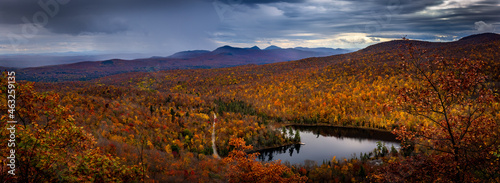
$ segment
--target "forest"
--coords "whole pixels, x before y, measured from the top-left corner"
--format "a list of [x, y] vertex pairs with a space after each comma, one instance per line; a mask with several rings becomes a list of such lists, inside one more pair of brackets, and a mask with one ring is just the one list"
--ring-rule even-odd
[[[467, 37], [455, 42], [437, 43], [401, 39], [377, 44], [352, 53], [261, 65], [248, 65], [226, 68], [177, 70], [123, 73], [84, 81], [44, 82], [17, 81], [14, 85], [16, 97], [15, 118], [18, 122], [16, 128], [16, 175], [9, 174], [8, 159], [11, 147], [0, 145], [0, 182], [7, 182], [500, 182], [500, 101], [498, 90], [500, 86], [500, 34], [483, 34]], [[279, 161], [263, 162], [256, 160], [255, 150], [300, 142], [300, 137], [290, 137], [275, 130], [283, 125], [323, 125], [392, 131], [401, 142], [401, 149], [397, 150], [379, 146], [374, 148], [373, 156], [345, 159], [334, 159], [313, 166], [285, 164]], [[0, 111], [2, 127], [0, 139], [6, 144], [10, 137], [7, 122], [10, 114], [7, 100], [9, 75], [5, 70], [0, 78]], [[212, 145], [212, 130], [215, 135], [215, 150]], [[381, 164], [370, 164], [370, 160], [381, 160]]]

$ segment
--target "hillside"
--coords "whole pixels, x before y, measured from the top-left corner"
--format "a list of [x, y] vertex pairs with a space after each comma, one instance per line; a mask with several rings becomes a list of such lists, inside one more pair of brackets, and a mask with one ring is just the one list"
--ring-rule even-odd
[[[487, 76], [481, 88], [498, 91], [493, 84], [500, 82], [500, 37], [496, 34], [481, 34], [464, 38], [454, 42], [438, 43], [409, 40], [398, 40], [377, 44], [352, 53], [260, 65], [252, 64], [225, 68], [205, 69], [169, 70], [146, 69], [142, 72], [123, 73], [82, 81], [24, 83], [16, 91], [19, 95], [19, 114], [23, 120], [37, 125], [27, 125], [26, 129], [33, 129], [31, 136], [44, 137], [49, 142], [66, 139], [77, 133], [86, 147], [95, 144], [100, 153], [93, 152], [97, 158], [113, 158], [114, 166], [109, 165], [115, 174], [126, 178], [147, 175], [146, 180], [164, 182], [222, 182], [233, 175], [235, 165], [244, 170], [237, 175], [255, 174], [263, 176], [278, 172], [276, 179], [285, 182], [304, 182], [306, 177], [311, 182], [340, 182], [339, 177], [352, 182], [369, 182], [381, 179], [386, 171], [399, 175], [398, 170], [414, 168], [413, 174], [415, 180], [423, 179], [430, 170], [419, 167], [430, 164], [439, 175], [449, 175], [444, 171], [457, 167], [451, 155], [422, 146], [416, 148], [415, 141], [405, 140], [402, 149], [387, 156], [339, 161], [333, 160], [318, 165], [286, 166], [276, 163], [262, 163], [251, 160], [241, 149], [251, 150], [298, 142], [278, 132], [275, 127], [292, 124], [305, 125], [320, 125], [393, 131], [398, 134], [416, 134], [419, 129], [437, 134], [420, 134], [412, 136], [441, 135], [440, 129], [428, 119], [407, 113], [401, 108], [402, 91], [421, 88], [424, 82], [407, 76], [402, 65], [401, 57], [410, 58], [405, 45], [413, 44], [417, 51], [413, 56], [426, 64], [438, 58], [452, 65], [460, 63], [467, 57], [466, 64], [484, 66], [473, 72], [454, 72], [458, 69], [438, 79], [452, 78], [456, 75]], [[481, 111], [481, 124], [490, 126], [469, 126], [464, 130], [474, 132], [458, 147], [461, 152], [470, 147], [483, 154], [463, 153], [467, 158], [466, 165], [480, 165], [484, 173], [480, 175], [466, 174], [479, 180], [495, 180], [498, 176], [499, 162], [495, 155], [500, 133], [497, 127], [500, 108], [497, 95], [493, 102], [489, 101]], [[67, 71], [89, 68], [133, 68], [139, 61], [110, 60], [101, 62], [86, 62], [73, 65], [66, 65]], [[225, 46], [211, 52], [217, 56], [223, 55], [231, 57], [238, 54], [243, 58], [261, 49], [255, 48], [242, 49]], [[44, 155], [45, 149], [41, 147], [32, 152], [40, 154], [39, 167], [51, 167], [44, 162], [52, 158]], [[92, 159], [86, 155], [68, 155], [64, 146], [57, 146], [60, 151], [50, 153], [79, 160], [79, 156]], [[214, 158], [212, 146], [212, 125], [216, 122], [216, 149], [222, 159]], [[453, 106], [449, 109], [454, 115], [471, 114], [465, 108]], [[188, 52], [179, 55], [191, 58], [175, 60], [179, 62], [195, 62], [197, 57]], [[168, 61], [162, 62], [162, 58], [152, 58], [149, 62], [170, 65], [180, 64]], [[469, 86], [454, 79], [444, 80], [454, 82], [464, 87], [442, 85], [458, 90]], [[485, 95], [473, 93], [464, 100], [486, 99]], [[63, 158], [57, 158], [59, 167], [74, 166]], [[61, 124], [58, 128], [38, 128], [38, 125]], [[447, 144], [430, 139], [425, 146]], [[6, 100], [2, 104], [2, 110], [7, 111]], [[52, 138], [51, 132], [58, 132], [58, 138]], [[373, 165], [372, 161], [382, 161], [382, 165]], [[415, 99], [426, 102], [429, 96]], [[195, 55], [208, 53], [195, 51]], [[467, 118], [459, 116], [456, 121]], [[285, 51], [275, 48], [267, 50]]]
[[326, 48], [298, 48], [262, 50], [258, 47], [246, 48], [240, 48], [228, 46], [223, 46], [212, 51], [202, 50], [185, 51], [176, 53], [168, 57], [154, 57], [142, 59], [126, 60], [118, 59], [90, 62], [81, 62], [69, 64], [45, 66], [40, 67], [24, 68], [16, 70], [20, 73], [20, 79], [32, 81], [44, 81], [48, 82], [63, 81], [83, 81], [115, 74], [131, 72], [148, 72], [166, 70], [185, 69], [208, 68], [216, 68], [229, 67], [250, 64], [264, 64], [295, 60], [311, 57], [326, 56], [348, 52], [347, 50]]
[[[93, 82], [129, 87], [133, 87], [128, 83], [139, 83], [147, 80], [150, 84], [150, 89], [165, 92], [192, 94], [211, 99], [218, 97], [242, 100], [255, 106], [260, 112], [289, 121], [311, 121], [333, 123], [346, 120], [340, 120], [338, 116], [347, 116], [349, 123], [359, 121], [371, 122], [378, 121], [383, 122], [377, 116], [383, 115], [382, 105], [384, 101], [393, 97], [388, 95], [393, 90], [390, 84], [403, 84], [396, 66], [402, 49], [403, 41], [392, 41], [371, 46], [357, 52], [318, 58], [309, 58], [296, 61], [262, 65], [250, 65], [223, 69], [174, 71], [126, 74], [106, 77]], [[499, 73], [500, 39], [496, 34], [474, 35], [473, 39], [488, 40], [471, 42], [466, 38], [455, 42], [443, 43], [437, 43], [417, 41], [408, 41], [420, 49], [427, 50], [426, 55], [438, 54], [448, 59], [468, 58], [472, 60], [482, 60], [489, 64], [484, 71], [493, 83], [500, 81]], [[391, 126], [394, 122], [375, 125], [384, 128]]]

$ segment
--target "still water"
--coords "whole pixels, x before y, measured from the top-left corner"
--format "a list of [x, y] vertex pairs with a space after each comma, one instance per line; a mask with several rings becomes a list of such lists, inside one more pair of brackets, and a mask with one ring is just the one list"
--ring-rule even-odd
[[304, 145], [294, 145], [283, 147], [258, 151], [260, 154], [258, 158], [262, 161], [272, 161], [280, 159], [282, 163], [287, 161], [293, 164], [304, 164], [305, 160], [309, 162], [314, 161], [320, 165], [324, 160], [331, 160], [335, 155], [337, 160], [352, 158], [354, 155], [359, 158], [359, 154], [372, 152], [377, 146], [377, 142], [385, 143], [385, 146], [390, 150], [392, 145], [399, 150], [400, 146], [394, 135], [388, 132], [372, 130], [351, 128], [327, 127], [314, 127], [292, 126], [287, 128], [287, 135], [291, 130], [294, 134], [299, 132], [302, 144]]

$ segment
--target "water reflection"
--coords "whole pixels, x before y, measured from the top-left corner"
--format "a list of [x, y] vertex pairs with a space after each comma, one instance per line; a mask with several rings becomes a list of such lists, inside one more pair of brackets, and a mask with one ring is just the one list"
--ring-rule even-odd
[[389, 132], [383, 131], [366, 129], [362, 129], [347, 127], [331, 127], [325, 126], [321, 127], [313, 126], [292, 126], [291, 129], [298, 130], [302, 132], [306, 132], [311, 133], [316, 135], [316, 138], [320, 138], [320, 136], [329, 137], [336, 137], [340, 139], [347, 138], [358, 139], [359, 141], [366, 140], [373, 140], [393, 142], [398, 142], [395, 135]]
[[298, 144], [293, 145], [280, 147], [279, 147], [271, 149], [259, 151], [260, 155], [258, 157], [260, 161], [271, 161], [276, 160], [272, 158], [274, 158], [274, 154], [288, 154], [290, 158], [291, 157], [295, 154], [300, 154], [300, 149], [302, 145]]
[[287, 161], [293, 164], [304, 164], [305, 161], [314, 161], [320, 164], [324, 160], [331, 160], [335, 155], [338, 159], [345, 158], [350, 158], [357, 155], [370, 152], [377, 147], [376, 142], [384, 142], [389, 149], [392, 146], [399, 148], [399, 142], [396, 140], [394, 135], [388, 132], [373, 130], [349, 128], [327, 127], [307, 127], [295, 126], [291, 128], [300, 134], [301, 140], [306, 145], [292, 145], [259, 151], [260, 155], [258, 157], [260, 161], [272, 161], [280, 159], [283, 163]]

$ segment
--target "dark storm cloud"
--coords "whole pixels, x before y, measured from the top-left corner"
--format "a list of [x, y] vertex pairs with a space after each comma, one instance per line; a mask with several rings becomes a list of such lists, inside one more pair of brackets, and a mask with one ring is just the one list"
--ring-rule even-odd
[[[392, 16], [391, 25], [387, 27], [386, 31], [401, 31], [419, 33], [426, 33], [430, 35], [441, 34], [456, 35], [460, 37], [471, 33], [470, 31], [474, 29], [474, 22], [481, 21], [490, 23], [499, 22], [500, 18], [498, 12], [500, 12], [500, 6], [498, 6], [498, 1], [484, 1], [471, 5], [463, 5], [456, 8], [450, 8], [441, 10], [434, 12], [437, 14], [427, 14], [405, 15], [397, 14]], [[418, 37], [422, 39], [426, 37]], [[463, 33], [465, 31], [468, 33]]]
[[[270, 46], [264, 44], [278, 44], [283, 47], [302, 46], [322, 46], [337, 47], [337, 45], [360, 48], [377, 42], [400, 38], [406, 35], [411, 39], [420, 39], [430, 41], [452, 41], [468, 35], [484, 32], [498, 32], [500, 28], [500, 1], [495, 0], [382, 0], [232, 0], [0, 0], [0, 34], [15, 33], [21, 35], [21, 30], [26, 24], [23, 17], [34, 23], [33, 16], [43, 10], [38, 2], [70, 1], [60, 5], [56, 15], [49, 17], [46, 25], [37, 32], [39, 36], [30, 37], [27, 43], [21, 42], [19, 49], [34, 50], [33, 42], [42, 45], [71, 45], [75, 49], [81, 48], [99, 50], [133, 50], [160, 53], [196, 49], [214, 49], [218, 46], [226, 44], [239, 44], [234, 46]], [[0, 53], [9, 52], [9, 40], [2, 35], [0, 39]]]
[[[475, 22], [482, 21], [491, 23], [500, 21], [500, 17], [498, 13], [500, 10], [499, 1], [483, 1], [472, 4], [461, 4], [458, 2], [453, 2], [446, 4], [447, 8], [430, 13], [426, 13], [432, 7], [443, 5], [444, 1], [426, 0], [421, 1], [399, 0], [375, 0], [369, 1], [347, 0], [348, 4], [344, 6], [322, 6], [329, 8], [323, 13], [305, 11], [302, 6], [289, 5], [279, 5], [278, 8], [284, 11], [284, 15], [297, 21], [304, 21], [300, 23], [306, 27], [317, 25], [329, 26], [333, 29], [324, 29], [325, 33], [346, 32], [362, 32], [367, 33], [388, 32], [396, 32], [401, 31], [418, 33], [439, 34], [453, 34], [461, 31], [472, 30]], [[307, 18], [303, 17], [308, 14]]]
[[305, 0], [216, 0], [214, 1], [219, 2], [230, 5], [241, 4], [251, 5], [260, 4], [266, 4], [283, 2], [288, 3], [299, 3], [307, 1]]
[[[0, 47], [0, 54], [59, 52], [67, 51], [89, 53], [137, 53], [155, 56], [167, 56], [176, 52], [191, 49], [211, 49], [218, 46], [210, 37], [210, 33], [215, 31], [220, 21], [211, 2], [207, 0], [28, 0], [0, 0]], [[43, 4], [49, 3], [48, 10]], [[64, 2], [68, 3], [57, 3], [55, 7], [53, 2]], [[38, 3], [42, 1], [42, 6]]]
[[[367, 0], [369, 1], [363, 0], [347, 0], [356, 4], [356, 7], [362, 7], [363, 11], [370, 9], [376, 11], [389, 11], [389, 13], [406, 14], [417, 12], [425, 9], [428, 7], [439, 5], [443, 3], [443, 0], [417, 0], [419, 1], [413, 0]], [[357, 9], [360, 10], [362, 9]]]
[[[421, 0], [417, 1], [413, 0], [346, 0], [341, 2], [345, 2], [350, 3], [346, 6], [332, 6], [326, 5], [325, 7], [333, 11], [341, 11], [346, 12], [345, 17], [359, 16], [369, 16], [375, 14], [408, 14], [413, 13], [424, 10], [429, 7], [439, 5], [444, 2], [441, 0]], [[285, 15], [292, 17], [297, 17], [302, 15], [302, 6], [298, 6], [290, 5]]]
[[69, 17], [67, 18], [65, 17], [54, 19], [46, 28], [50, 30], [55, 33], [60, 33], [67, 34], [76, 35], [84, 33], [102, 33], [109, 34], [121, 32], [129, 30], [129, 26], [125, 20], [111, 17], [91, 15], [81, 15], [83, 16]]
[[[32, 23], [36, 21], [35, 17], [37, 12], [44, 12], [50, 15], [47, 23], [44, 27], [55, 33], [61, 33], [75, 35], [83, 33], [101, 33], [110, 34], [129, 30], [129, 26], [127, 20], [132, 15], [138, 12], [148, 15], [148, 12], [161, 10], [170, 11], [174, 8], [185, 5], [202, 2], [193, 0], [189, 1], [159, 0], [70, 0], [65, 4], [58, 3], [54, 4], [58, 0], [42, 0], [38, 1], [32, 0], [8, 0], [1, 2], [0, 11], [0, 24], [22, 24], [27, 22], [22, 20], [24, 16]], [[44, 7], [48, 7], [49, 11], [53, 12], [53, 16], [46, 12]], [[37, 17], [39, 22], [44, 18]]]
[[[76, 35], [82, 33], [111, 33], [123, 31], [128, 29], [126, 22], [120, 20], [115, 16], [126, 16], [126, 14], [141, 11], [146, 13], [152, 9], [162, 9], [165, 11], [169, 11], [173, 8], [177, 9], [185, 5], [189, 6], [201, 2], [207, 2], [224, 3], [230, 5], [250, 5], [274, 3], [278, 2], [297, 3], [304, 2], [304, 0], [64, 0], [69, 2], [63, 5], [59, 5], [57, 16], [50, 17], [50, 23], [46, 25], [46, 28], [56, 33], [64, 33]], [[36, 12], [43, 10], [38, 2], [44, 2], [41, 4], [51, 4], [49, 2], [54, 2], [57, 0], [44, 0], [40, 1], [32, 0], [5, 0], [0, 7], [0, 24], [23, 24], [22, 18], [27, 17], [30, 21]], [[52, 10], [54, 6], [49, 6]]]
[[[201, 2], [223, 3], [235, 7], [232, 11], [246, 11], [243, 5], [247, 5], [247, 9], [254, 9], [263, 4], [272, 6], [282, 11], [285, 18], [280, 20], [266, 21], [273, 23], [264, 26], [269, 29], [261, 32], [281, 32], [281, 30], [294, 30], [303, 28], [322, 33], [351, 32], [355, 30], [367, 32], [390, 31], [416, 31], [433, 33], [442, 32], [451, 32], [468, 27], [473, 28], [474, 22], [481, 21], [488, 23], [498, 21], [499, 6], [497, 0], [486, 0], [472, 5], [459, 8], [452, 8], [443, 10], [446, 14], [434, 16], [416, 15], [415, 13], [425, 10], [430, 7], [442, 5], [444, 1], [440, 0], [345, 0], [346, 5], [331, 5], [328, 1], [316, 2], [311, 2], [304, 0], [194, 0], [187, 1], [162, 0], [73, 0], [68, 3], [60, 6], [57, 15], [50, 18], [50, 22], [46, 25], [47, 29], [53, 32], [74, 35], [85, 33], [102, 33], [109, 34], [126, 31], [132, 28], [129, 21], [131, 15], [139, 12], [145, 15], [136, 16], [147, 16], [148, 11], [153, 9], [167, 11], [184, 6], [189, 6]], [[26, 17], [31, 20], [35, 13], [42, 10], [37, 0], [5, 0], [0, 7], [0, 24], [23, 24], [22, 17]], [[240, 26], [244, 27], [253, 24], [241, 20], [230, 26], [232, 30]], [[316, 12], [303, 7], [308, 5], [319, 6], [327, 10], [324, 12]], [[459, 4], [458, 1], [447, 5]], [[162, 17], [150, 17], [157, 19]], [[176, 17], [180, 20], [184, 17]], [[39, 2], [49, 2], [49, 0]]]

